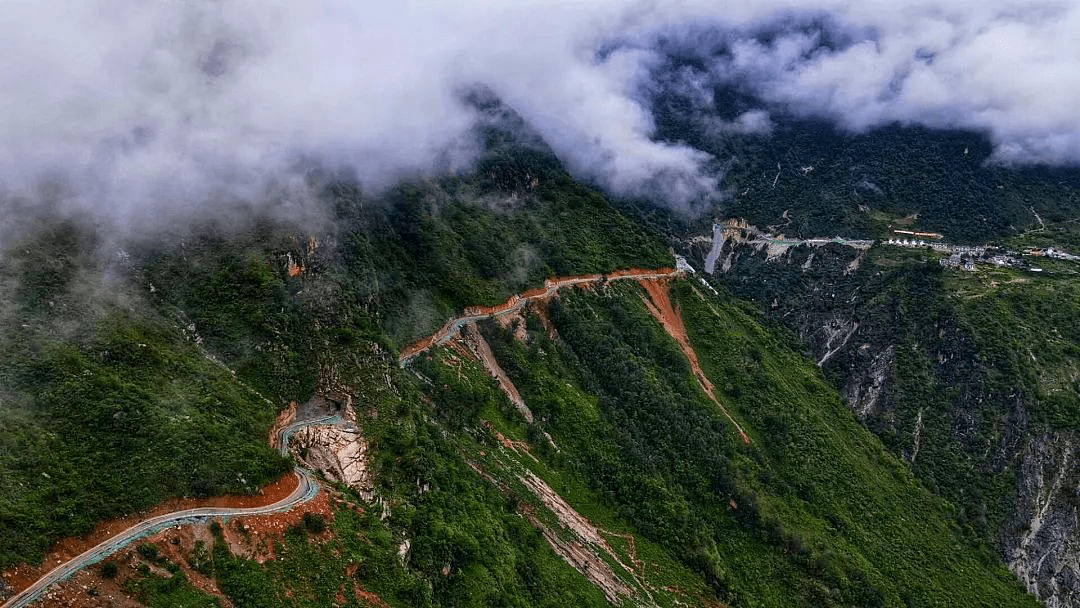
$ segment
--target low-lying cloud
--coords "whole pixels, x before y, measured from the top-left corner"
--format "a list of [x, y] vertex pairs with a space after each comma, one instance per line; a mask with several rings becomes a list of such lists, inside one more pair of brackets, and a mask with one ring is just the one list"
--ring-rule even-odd
[[[374, 189], [411, 174], [467, 168], [478, 152], [473, 127], [480, 118], [462, 93], [479, 85], [493, 92], [541, 135], [572, 172], [620, 195], [640, 195], [687, 210], [717, 195], [719, 178], [713, 158], [682, 143], [657, 141], [649, 94], [674, 52], [696, 55], [696, 66], [666, 77], [708, 111], [714, 85], [739, 86], [772, 108], [829, 118], [855, 131], [894, 121], [987, 131], [995, 145], [995, 159], [1004, 162], [1074, 163], [1080, 160], [1080, 44], [1080, 7], [1073, 2], [929, 1], [781, 3], [764, 0], [654, 2], [587, 0], [572, 3], [490, 0], [375, 3], [338, 0], [169, 0], [149, 4], [130, 0], [9, 0], [0, 5], [0, 70], [7, 84], [0, 92], [0, 199], [44, 202], [56, 209], [91, 213], [120, 224], [205, 213], [237, 201], [302, 206], [307, 193], [300, 177], [305, 166], [347, 172]], [[772, 123], [765, 106], [705, 125], [711, 134], [768, 133]]]
[[711, 82], [740, 85], [765, 101], [780, 104], [794, 113], [829, 117], [856, 131], [891, 122], [916, 123], [934, 127], [970, 129], [989, 133], [996, 147], [995, 160], [1006, 162], [1062, 164], [1080, 161], [1080, 116], [1073, 103], [1080, 91], [1080, 48], [1074, 33], [1080, 30], [1080, 6], [1073, 2], [1004, 3], [992, 0], [985, 2], [836, 3], [802, 14], [752, 16], [728, 29], [694, 30], [697, 40], [676, 29], [671, 39], [684, 50], [694, 46], [706, 61], [707, 69], [693, 75]]

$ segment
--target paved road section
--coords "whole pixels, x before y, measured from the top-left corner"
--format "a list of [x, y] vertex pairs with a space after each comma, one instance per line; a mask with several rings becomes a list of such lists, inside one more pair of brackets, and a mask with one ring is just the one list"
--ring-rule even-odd
[[[102, 542], [51, 571], [29, 587], [11, 598], [1, 608], [22, 608], [37, 600], [49, 586], [70, 577], [80, 570], [103, 560], [132, 542], [151, 535], [171, 526], [202, 522], [218, 517], [224, 517], [271, 514], [287, 511], [314, 498], [319, 493], [319, 485], [310, 471], [298, 467], [294, 472], [300, 482], [290, 495], [278, 502], [261, 507], [240, 508], [209, 507], [189, 509], [161, 515], [139, 522], [113, 537]], [[289, 437], [297, 430], [309, 426], [331, 424], [340, 420], [339, 416], [324, 416], [296, 422], [279, 432], [279, 449], [283, 455], [287, 454]]]

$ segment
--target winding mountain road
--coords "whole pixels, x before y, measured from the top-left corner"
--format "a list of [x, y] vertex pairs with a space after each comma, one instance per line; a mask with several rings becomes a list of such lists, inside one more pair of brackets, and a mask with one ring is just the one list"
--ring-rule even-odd
[[[26, 589], [12, 597], [3, 604], [1, 608], [22, 608], [37, 600], [49, 586], [66, 579], [85, 567], [100, 562], [125, 546], [141, 538], [152, 535], [170, 526], [206, 521], [214, 517], [262, 515], [287, 511], [314, 498], [319, 493], [319, 485], [309, 470], [298, 468], [293, 471], [298, 479], [298, 485], [292, 493], [278, 502], [260, 507], [240, 508], [208, 507], [188, 509], [165, 514], [143, 520], [55, 568]], [[303, 427], [333, 423], [340, 420], [340, 416], [324, 416], [316, 418], [298, 421], [279, 431], [279, 451], [285, 456], [288, 452], [288, 439], [292, 433]]]
[[[242, 508], [209, 507], [188, 509], [165, 514], [144, 520], [53, 569], [33, 584], [5, 602], [0, 608], [24, 608], [38, 599], [49, 586], [72, 576], [80, 570], [103, 560], [134, 541], [154, 534], [170, 526], [200, 522], [219, 517], [273, 514], [289, 510], [314, 498], [318, 493], [319, 487], [311, 472], [298, 466], [294, 472], [299, 482], [296, 489], [283, 500], [262, 507]], [[451, 319], [433, 335], [405, 348], [401, 357], [401, 363], [435, 346], [445, 343], [457, 335], [465, 324], [517, 311], [530, 302], [550, 298], [561, 288], [582, 285], [598, 284], [605, 281], [666, 279], [685, 274], [685, 269], [681, 268], [627, 269], [605, 274], [585, 275], [548, 279], [543, 287], [513, 296], [502, 304], [492, 307], [469, 307], [461, 316]], [[277, 443], [282, 454], [288, 454], [288, 440], [292, 433], [307, 426], [330, 424], [340, 421], [340, 416], [329, 415], [295, 422], [278, 432]]]
[[[490, 307], [467, 307], [462, 315], [451, 319], [432, 335], [408, 346], [402, 352], [398, 362], [403, 366], [411, 359], [430, 349], [448, 342], [456, 336], [466, 324], [489, 318], [495, 318], [519, 310], [531, 301], [544, 300], [553, 296], [563, 287], [598, 284], [605, 281], [632, 280], [639, 282], [650, 296], [644, 300], [649, 311], [679, 346], [690, 364], [696, 379], [705, 393], [733, 425], [744, 443], [751, 444], [751, 439], [745, 430], [717, 398], [712, 384], [699, 365], [697, 354], [690, 343], [685, 326], [680, 314], [675, 311], [669, 296], [667, 286], [655, 282], [687, 275], [695, 272], [682, 256], [676, 256], [676, 268], [643, 269], [633, 268], [615, 271], [606, 275], [596, 274], [547, 279], [543, 287], [512, 296], [504, 303]], [[706, 282], [702, 281], [705, 286], [711, 288]], [[521, 404], [527, 413], [528, 408]]]
[[466, 324], [489, 318], [498, 317], [519, 310], [531, 301], [545, 300], [555, 295], [558, 290], [566, 287], [598, 284], [605, 281], [630, 280], [650, 280], [676, 277], [686, 273], [683, 267], [677, 268], [641, 269], [632, 268], [605, 274], [582, 275], [559, 278], [550, 278], [545, 281], [544, 287], [527, 291], [519, 295], [515, 294], [502, 304], [491, 307], [469, 307], [464, 310], [462, 315], [451, 319], [432, 335], [408, 346], [401, 352], [400, 361], [402, 365], [412, 358], [436, 346], [445, 344], [457, 335]]

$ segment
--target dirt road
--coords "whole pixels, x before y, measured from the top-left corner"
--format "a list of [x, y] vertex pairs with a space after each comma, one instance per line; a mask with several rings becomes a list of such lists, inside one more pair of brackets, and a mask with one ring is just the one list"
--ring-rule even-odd
[[670, 278], [683, 275], [684, 271], [670, 268], [650, 269], [631, 268], [612, 272], [606, 275], [596, 274], [547, 279], [543, 287], [528, 291], [520, 295], [515, 294], [502, 304], [490, 307], [469, 307], [464, 310], [463, 314], [450, 320], [441, 328], [429, 337], [416, 342], [402, 350], [400, 361], [403, 365], [410, 359], [427, 350], [446, 343], [457, 335], [465, 324], [499, 316], [514, 312], [533, 301], [543, 301], [552, 297], [561, 289], [566, 287], [595, 285], [605, 281], [632, 280], [652, 280]]
[[513, 313], [532, 301], [544, 301], [554, 296], [559, 289], [566, 287], [598, 284], [603, 281], [634, 280], [644, 287], [649, 297], [645, 301], [647, 308], [679, 346], [691, 365], [694, 376], [706, 394], [733, 425], [744, 443], [752, 443], [747, 433], [716, 397], [713, 385], [701, 369], [696, 353], [690, 343], [680, 314], [674, 310], [668, 292], [668, 280], [685, 275], [684, 262], [680, 258], [677, 269], [665, 268], [651, 270], [634, 268], [616, 271], [606, 275], [583, 275], [561, 278], [549, 278], [543, 287], [512, 296], [505, 303], [491, 307], [468, 307], [461, 316], [452, 319], [432, 335], [405, 348], [400, 356], [400, 362], [403, 366], [412, 358], [432, 348], [449, 342], [469, 323]]

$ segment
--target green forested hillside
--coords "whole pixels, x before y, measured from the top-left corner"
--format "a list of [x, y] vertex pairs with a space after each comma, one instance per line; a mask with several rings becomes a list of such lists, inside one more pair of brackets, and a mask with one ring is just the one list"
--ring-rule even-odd
[[[236, 605], [315, 605], [349, 579], [349, 564], [361, 565], [352, 577], [391, 605], [605, 605], [604, 594], [554, 552], [547, 535], [587, 545], [588, 534], [568, 530], [530, 479], [539, 479], [608, 539], [614, 552], [596, 551], [626, 591], [615, 596], [621, 605], [708, 604], [712, 597], [729, 606], [873, 606], [1036, 605], [990, 551], [962, 533], [949, 503], [932, 495], [849, 412], [811, 364], [782, 344], [783, 336], [763, 325], [755, 312], [729, 297], [703, 293], [689, 281], [678, 281], [672, 291], [705, 370], [722, 390], [720, 400], [748, 430], [752, 443], [746, 445], [696, 383], [678, 347], [646, 310], [640, 286], [614, 283], [594, 293], [565, 293], [550, 309], [554, 340], [537, 317], [530, 317], [524, 342], [491, 322], [481, 329], [536, 419], [527, 424], [483, 368], [450, 348], [439, 349], [399, 370], [388, 360], [371, 359], [346, 379], [369, 391], [389, 372], [394, 384], [365, 409], [365, 433], [376, 445], [377, 490], [391, 508], [372, 505], [365, 517], [339, 509], [329, 545], [309, 539], [301, 527], [287, 533], [282, 558], [262, 565], [230, 555], [219, 543], [204, 566]], [[406, 559], [396, 558], [401, 539], [411, 542]], [[643, 569], [619, 570], [642, 559]]]
[[[995, 555], [964, 540], [947, 503], [930, 495], [852, 416], [814, 370], [737, 303], [707, 296], [684, 282], [674, 289], [693, 343], [709, 376], [722, 388], [721, 401], [747, 428], [753, 443], [746, 447], [694, 384], [685, 360], [643, 308], [636, 289], [599, 296], [576, 296], [555, 309], [553, 320], [561, 338], [558, 344], [508, 345], [516, 353], [513, 377], [563, 451], [564, 466], [585, 481], [641, 532], [705, 575], [723, 600], [737, 604], [793, 605], [905, 605], [998, 604], [1019, 590], [1009, 573], [995, 564]], [[591, 421], [572, 409], [565, 396], [549, 395], [534, 379], [536, 369], [553, 369], [540, 377], [578, 377], [583, 391], [597, 395], [598, 419]], [[552, 350], [563, 355], [565, 370], [550, 362]], [[977, 581], [965, 577], [970, 572], [984, 572]]]
[[154, 309], [126, 278], [108, 277], [94, 260], [95, 244], [88, 233], [71, 225], [60, 225], [7, 251], [0, 274], [3, 290], [0, 335], [0, 533], [0, 566], [39, 560], [48, 543], [60, 537], [87, 533], [98, 521], [148, 508], [170, 497], [254, 491], [291, 467], [266, 445], [266, 432], [280, 404], [267, 402], [234, 378], [227, 368], [209, 358], [171, 313]]
[[[234, 606], [323, 606], [354, 581], [391, 605], [799, 605], [1034, 605], [994, 553], [963, 529], [952, 504], [931, 494], [875, 436], [862, 428], [812, 364], [790, 347], [790, 337], [730, 295], [714, 295], [693, 278], [673, 282], [671, 295], [720, 402], [748, 432], [745, 444], [695, 380], [685, 354], [648, 311], [645, 291], [630, 281], [609, 282], [591, 291], [565, 291], [538, 316], [528, 313], [523, 342], [491, 322], [479, 328], [535, 418], [528, 424], [481, 365], [459, 350], [439, 348], [399, 368], [395, 353], [469, 305], [489, 305], [542, 283], [543, 277], [674, 265], [662, 240], [554, 167], [503, 150], [474, 177], [413, 183], [373, 198], [344, 183], [323, 189], [334, 231], [310, 235], [273, 221], [195, 229], [181, 241], [135, 242], [118, 259], [102, 255], [93, 232], [70, 225], [34, 238], [4, 256], [3, 425], [0, 429], [3, 515], [2, 564], [37, 559], [49, 540], [84, 531], [100, 518], [133, 511], [168, 496], [252, 490], [287, 465], [264, 444], [276, 410], [333, 387], [355, 394], [360, 427], [370, 446], [375, 498], [366, 502], [349, 488], [337, 488], [363, 512], [338, 508], [326, 536], [311, 521], [286, 532], [276, 558], [260, 565], [217, 542], [182, 557], [191, 568], [213, 578]], [[134, 575], [127, 589], [151, 606], [208, 600], [175, 575], [165, 584], [156, 570]], [[589, 566], [572, 565], [569, 555], [591, 555]]]
[[[802, 267], [812, 252], [800, 247], [783, 261], [767, 262], [763, 254], [745, 255], [722, 280], [740, 295], [759, 302], [773, 318], [802, 335], [815, 357], [822, 358], [829, 324], [837, 330], [836, 350], [822, 366], [836, 387], [849, 391], [855, 409], [866, 407], [863, 420], [896, 453], [904, 457], [932, 490], [951, 499], [961, 508], [961, 519], [993, 543], [1011, 516], [1016, 489], [1017, 457], [1029, 437], [1077, 427], [1080, 390], [1075, 383], [1079, 361], [1075, 329], [1080, 321], [1075, 263], [1041, 258], [1042, 272], [982, 264], [972, 271], [941, 268], [939, 253], [879, 246], [868, 251], [856, 272], [845, 271], [859, 253], [839, 247], [817, 251], [808, 269]], [[1018, 250], [1029, 244], [1047, 245], [1048, 239], [1070, 243], [1067, 232], [1053, 231], [1028, 234], [1003, 243]], [[865, 392], [856, 392], [855, 387], [881, 386], [880, 395], [870, 408]], [[879, 385], [871, 377], [877, 361], [889, 361]]]
[[[846, 131], [826, 120], [793, 115], [787, 107], [771, 106], [728, 87], [717, 86], [712, 107], [702, 108], [685, 98], [685, 91], [666, 91], [654, 101], [659, 139], [681, 141], [712, 154], [724, 176], [726, 195], [716, 211], [720, 216], [745, 218], [759, 226], [774, 225], [783, 232], [804, 237], [844, 235], [855, 239], [879, 236], [872, 213], [883, 210], [898, 217], [917, 213], [924, 229], [946, 233], [955, 242], [978, 243], [1004, 238], [1038, 225], [1036, 213], [1049, 223], [1075, 219], [1080, 201], [1080, 172], [1074, 167], [1017, 166], [993, 163], [991, 142], [985, 134], [967, 131], [932, 129], [914, 125], [892, 124], [857, 132]], [[720, 132], [707, 128], [712, 120], [732, 120], [749, 109], [767, 110], [772, 129], [762, 133]]]
[[[526, 160], [507, 154], [493, 156], [485, 176], [403, 186], [380, 198], [365, 198], [351, 185], [326, 186], [326, 203], [337, 223], [334, 232], [301, 238], [297, 228], [262, 220], [227, 228], [211, 224], [195, 227], [181, 239], [166, 236], [133, 243], [118, 256], [93, 229], [70, 222], [49, 228], [8, 249], [0, 260], [0, 279], [4, 285], [0, 309], [0, 379], [0, 518], [7, 533], [0, 535], [0, 567], [38, 559], [50, 541], [88, 532], [97, 521], [147, 508], [169, 497], [253, 491], [288, 467], [265, 443], [274, 415], [291, 400], [306, 401], [319, 386], [321, 372], [350, 366], [350, 357], [337, 358], [365, 337], [396, 348], [432, 330], [467, 304], [492, 303], [557, 273], [595, 272], [630, 266], [656, 266], [671, 261], [660, 244], [632, 221], [612, 210], [599, 194], [570, 180], [563, 171], [542, 172]], [[503, 191], [492, 179], [505, 181], [526, 169], [545, 178], [527, 191]], [[302, 276], [289, 276], [289, 259], [306, 266]]]

